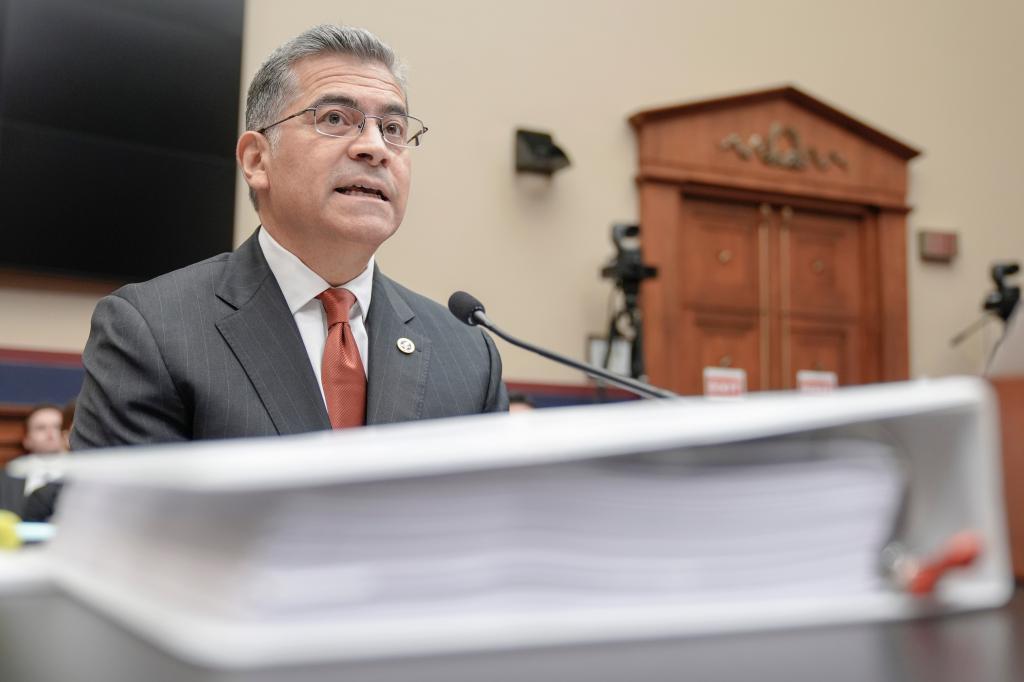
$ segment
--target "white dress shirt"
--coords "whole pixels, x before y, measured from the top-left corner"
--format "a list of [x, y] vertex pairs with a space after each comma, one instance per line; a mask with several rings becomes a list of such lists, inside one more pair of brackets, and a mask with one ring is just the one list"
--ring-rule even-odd
[[[300, 334], [323, 397], [323, 389], [321, 372], [322, 358], [328, 330], [326, 314], [321, 303], [316, 297], [331, 285], [310, 269], [297, 257], [275, 241], [266, 230], [261, 227], [258, 236], [259, 243], [268, 264], [283, 294]], [[372, 256], [365, 269], [353, 279], [336, 288], [348, 289], [355, 296], [356, 302], [350, 311], [350, 326], [357, 345], [364, 370], [368, 377], [368, 337], [365, 324], [365, 318], [371, 301], [373, 272], [375, 261]]]
[[29, 453], [20, 456], [8, 462], [17, 473], [14, 477], [24, 477], [25, 482], [24, 489], [24, 494], [26, 498], [36, 490], [53, 481], [58, 481], [62, 479], [67, 458], [66, 453], [38, 454]]

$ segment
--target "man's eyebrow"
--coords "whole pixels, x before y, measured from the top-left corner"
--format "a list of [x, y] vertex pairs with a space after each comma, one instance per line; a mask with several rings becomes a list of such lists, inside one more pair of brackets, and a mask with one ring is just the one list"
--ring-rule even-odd
[[337, 104], [356, 108], [356, 102], [353, 98], [339, 94], [325, 94], [320, 97], [311, 104], [310, 105], [310, 109], [324, 104]]
[[[349, 96], [340, 94], [325, 94], [320, 97], [311, 104], [309, 108], [314, 108], [324, 104], [335, 104], [361, 109], [356, 100]], [[399, 103], [392, 102], [385, 106], [380, 113], [385, 114], [394, 114], [407, 115], [407, 111], [405, 106]], [[372, 111], [367, 113], [372, 115]]]
[[386, 114], [390, 114], [409, 115], [405, 106], [401, 104], [391, 103], [385, 107], [381, 113]]

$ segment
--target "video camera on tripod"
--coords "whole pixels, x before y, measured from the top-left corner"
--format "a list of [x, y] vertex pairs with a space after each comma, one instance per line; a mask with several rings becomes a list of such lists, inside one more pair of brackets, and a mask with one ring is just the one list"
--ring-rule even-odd
[[612, 240], [617, 252], [614, 258], [600, 271], [603, 278], [613, 280], [617, 289], [623, 293], [622, 307], [614, 311], [610, 319], [604, 366], [609, 369], [612, 348], [616, 339], [623, 338], [630, 340], [630, 377], [639, 379], [645, 375], [642, 351], [642, 322], [639, 301], [640, 286], [643, 281], [657, 276], [657, 268], [643, 264], [638, 239], [641, 226], [634, 224], [617, 223], [612, 226]]
[[1011, 286], [1006, 283], [1006, 278], [1019, 272], [1019, 263], [1013, 262], [995, 263], [991, 266], [990, 275], [995, 284], [996, 290], [988, 294], [983, 301], [982, 307], [984, 312], [980, 318], [952, 338], [950, 342], [953, 347], [958, 345], [990, 320], [990, 315], [997, 315], [1005, 324], [1012, 314], [1020, 298], [1021, 290], [1020, 286]]

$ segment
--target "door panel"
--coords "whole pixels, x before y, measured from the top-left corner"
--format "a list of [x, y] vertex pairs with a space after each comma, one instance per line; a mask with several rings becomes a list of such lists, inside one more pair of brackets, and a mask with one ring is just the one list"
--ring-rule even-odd
[[752, 313], [760, 307], [760, 282], [761, 214], [757, 206], [752, 204], [688, 198], [684, 199], [683, 222], [684, 238], [679, 240], [682, 251], [677, 257], [687, 265], [681, 271], [687, 303], [700, 308], [728, 309]]
[[766, 340], [763, 330], [762, 316], [754, 314], [733, 314], [690, 311], [685, 316], [689, 333], [685, 336], [689, 339], [688, 347], [681, 350], [697, 361], [686, 363], [686, 375], [678, 378], [685, 386], [685, 393], [700, 393], [703, 389], [703, 367], [713, 366], [743, 369], [747, 372], [748, 390], [760, 390], [768, 387], [763, 381], [761, 369]]
[[784, 318], [782, 322], [782, 356], [781, 388], [793, 388], [796, 384], [796, 372], [800, 370], [829, 371], [837, 373], [839, 386], [861, 383], [859, 361], [859, 336], [856, 324], [844, 323], [810, 322], [802, 320]]
[[780, 209], [780, 261], [781, 311], [787, 313], [850, 318], [859, 317], [862, 308], [860, 300], [864, 262], [862, 242], [862, 225], [859, 217], [792, 210], [788, 206]]

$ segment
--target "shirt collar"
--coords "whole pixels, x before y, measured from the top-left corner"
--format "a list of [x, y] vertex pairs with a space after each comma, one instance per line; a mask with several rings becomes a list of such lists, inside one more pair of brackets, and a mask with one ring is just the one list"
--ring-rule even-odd
[[[331, 285], [307, 266], [296, 256], [282, 246], [261, 226], [258, 235], [258, 241], [268, 264], [283, 294], [290, 311], [294, 315]], [[375, 264], [375, 256], [371, 256], [366, 268], [352, 280], [340, 285], [353, 293], [359, 306], [359, 315], [364, 321], [368, 312], [372, 293], [373, 272]]]

